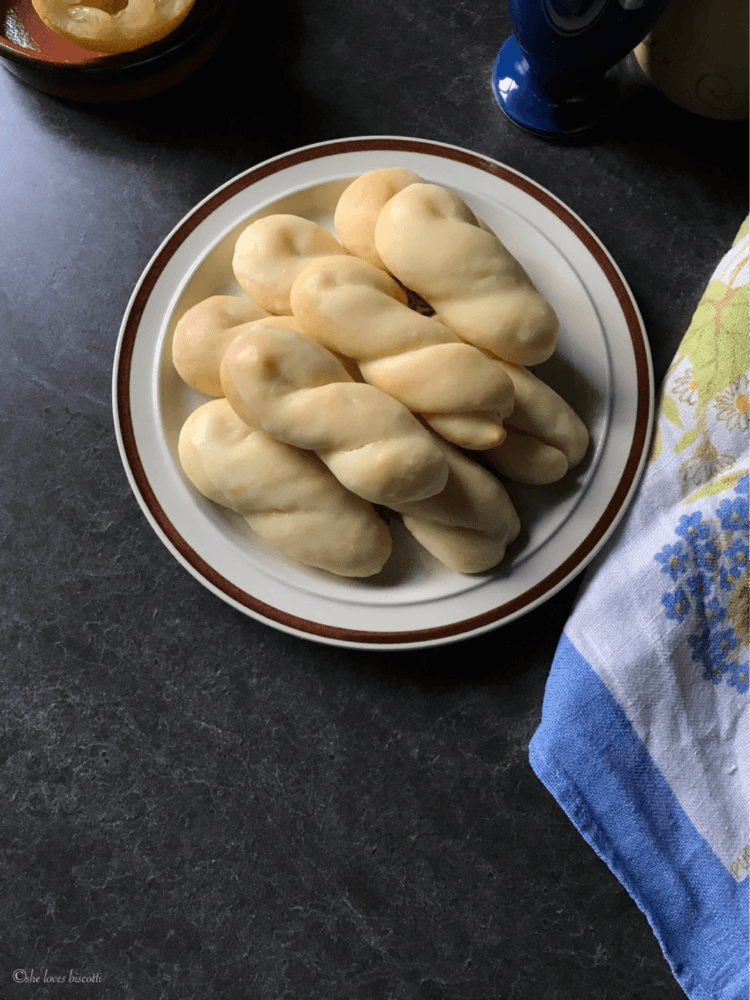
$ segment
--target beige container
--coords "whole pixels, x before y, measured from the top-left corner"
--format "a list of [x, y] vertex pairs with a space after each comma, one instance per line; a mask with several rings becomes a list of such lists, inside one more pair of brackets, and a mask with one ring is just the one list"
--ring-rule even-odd
[[653, 30], [635, 50], [635, 56], [644, 73], [666, 97], [687, 110], [713, 119], [740, 120], [748, 118], [748, 0], [672, 0]]

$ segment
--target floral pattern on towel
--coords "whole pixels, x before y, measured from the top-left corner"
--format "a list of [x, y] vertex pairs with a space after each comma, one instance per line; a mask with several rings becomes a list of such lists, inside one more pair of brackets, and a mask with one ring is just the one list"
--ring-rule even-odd
[[748, 224], [746, 220], [733, 246], [708, 285], [666, 377], [660, 399], [660, 412], [648, 465], [661, 481], [660, 496], [671, 495], [678, 511], [688, 509], [674, 526], [675, 538], [653, 556], [674, 587], [664, 591], [661, 600], [665, 617], [689, 629], [688, 641], [693, 662], [703, 667], [703, 678], [715, 684], [725, 682], [742, 694], [748, 691], [748, 606], [748, 463], [749, 389]]
[[691, 629], [688, 639], [693, 661], [703, 666], [703, 678], [713, 683], [726, 682], [744, 695], [749, 688], [748, 653], [748, 476], [744, 475], [735, 486], [732, 497], [723, 499], [710, 518], [699, 511], [682, 515], [674, 532], [680, 541], [666, 544], [654, 557], [661, 569], [678, 586], [664, 592], [661, 598], [666, 618], [682, 623], [688, 621]]

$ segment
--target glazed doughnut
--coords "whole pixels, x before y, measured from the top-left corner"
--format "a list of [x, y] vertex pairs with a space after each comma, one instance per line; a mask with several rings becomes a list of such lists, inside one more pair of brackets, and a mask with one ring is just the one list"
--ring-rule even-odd
[[203, 300], [186, 311], [176, 325], [172, 343], [172, 357], [174, 366], [180, 376], [189, 386], [207, 395], [218, 397], [223, 395], [219, 377], [220, 365], [224, 352], [235, 335], [236, 327], [267, 316], [266, 312], [253, 301], [238, 296], [216, 295]]
[[447, 443], [437, 439], [445, 455], [449, 469], [448, 481], [443, 491], [435, 496], [418, 502], [396, 505], [395, 509], [402, 515], [404, 525], [420, 544], [445, 565], [454, 571], [468, 574], [484, 572], [495, 567], [503, 560], [508, 546], [520, 533], [520, 520], [507, 492], [493, 474]]
[[347, 187], [338, 200], [334, 215], [334, 226], [343, 246], [352, 254], [379, 268], [386, 268], [375, 246], [374, 233], [378, 215], [387, 201], [410, 184], [422, 182], [422, 178], [406, 168], [392, 167], [371, 171], [358, 177]]
[[437, 320], [409, 309], [402, 288], [381, 270], [353, 256], [335, 256], [308, 265], [293, 284], [290, 299], [293, 313], [303, 332], [325, 347], [355, 360], [365, 380], [404, 404], [410, 410], [420, 413], [432, 427], [453, 443], [471, 449], [490, 448], [500, 443], [505, 435], [503, 420], [513, 409], [513, 385], [500, 362], [461, 340]]
[[212, 501], [239, 513], [254, 531], [292, 559], [346, 577], [368, 577], [380, 571], [391, 553], [391, 538], [387, 527], [371, 506], [342, 487], [315, 455], [295, 449], [242, 422], [225, 399], [215, 399], [199, 407], [188, 417], [179, 435], [178, 455], [185, 474], [198, 491]]
[[506, 422], [507, 437], [499, 446], [483, 453], [481, 457], [502, 474], [513, 480], [540, 485], [556, 481], [581, 462], [588, 448], [589, 434], [585, 425], [568, 403], [548, 385], [525, 368], [505, 364], [504, 368], [513, 383], [515, 394], [515, 409]]
[[31, 0], [35, 11], [47, 27], [74, 44], [87, 50], [111, 54], [136, 50], [160, 40], [173, 31], [185, 19], [195, 0], [97, 0], [88, 4], [73, 0]]
[[537, 290], [522, 267], [490, 230], [482, 226], [467, 205], [455, 192], [438, 185], [414, 182], [388, 200], [379, 214], [375, 229], [376, 248], [387, 267], [399, 281], [422, 296], [435, 310], [440, 320], [464, 340], [514, 364], [533, 366], [547, 359], [555, 349], [559, 326], [555, 312]]
[[340, 482], [357, 495], [372, 502], [385, 505], [432, 496], [443, 488], [449, 475], [446, 460], [430, 434], [403, 405], [371, 385], [354, 382], [339, 361], [329, 351], [295, 331], [260, 320], [243, 327], [227, 349], [221, 367], [221, 380], [225, 395], [240, 418], [288, 444], [316, 452]]
[[243, 230], [236, 242], [232, 263], [234, 274], [243, 291], [269, 313], [286, 314], [291, 312], [289, 294], [295, 278], [309, 263], [323, 257], [347, 253], [332, 233], [311, 220], [288, 214], [275, 214], [256, 220]]

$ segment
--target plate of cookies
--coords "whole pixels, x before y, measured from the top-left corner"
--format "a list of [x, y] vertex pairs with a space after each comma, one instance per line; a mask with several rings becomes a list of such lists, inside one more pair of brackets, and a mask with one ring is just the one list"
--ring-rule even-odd
[[653, 416], [653, 373], [646, 335], [634, 299], [614, 261], [585, 223], [550, 192], [508, 166], [459, 147], [406, 137], [362, 137], [315, 144], [275, 157], [240, 174], [207, 197], [182, 220], [155, 253], [133, 293], [120, 330], [113, 374], [113, 405], [118, 445], [130, 484], [147, 519], [172, 554], [210, 592], [249, 617], [306, 639], [355, 648], [411, 649], [457, 641], [496, 628], [540, 606], [583, 569], [610, 535], [626, 509], [644, 469]]

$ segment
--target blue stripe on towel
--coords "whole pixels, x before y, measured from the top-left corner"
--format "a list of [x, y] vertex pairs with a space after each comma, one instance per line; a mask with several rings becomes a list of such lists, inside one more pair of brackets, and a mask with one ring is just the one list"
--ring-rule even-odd
[[738, 949], [738, 935], [748, 942], [748, 879], [737, 883], [690, 821], [618, 703], [576, 647], [563, 635], [548, 679], [541, 724], [530, 744], [529, 757], [532, 767], [589, 844], [608, 865], [646, 915], [678, 982], [692, 1000], [748, 1000], [750, 985], [747, 964], [738, 965], [738, 953], [747, 955], [747, 948]]

